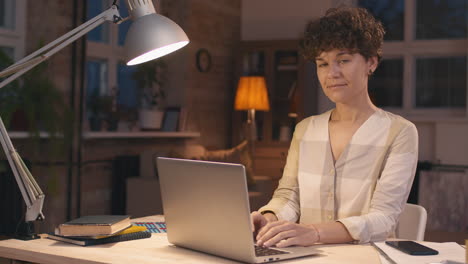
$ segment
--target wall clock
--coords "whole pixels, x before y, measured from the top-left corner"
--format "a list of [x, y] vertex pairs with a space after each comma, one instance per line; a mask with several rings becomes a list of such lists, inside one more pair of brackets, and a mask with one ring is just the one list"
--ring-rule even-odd
[[205, 49], [199, 49], [196, 55], [196, 65], [199, 72], [207, 72], [210, 70], [212, 62], [210, 53]]

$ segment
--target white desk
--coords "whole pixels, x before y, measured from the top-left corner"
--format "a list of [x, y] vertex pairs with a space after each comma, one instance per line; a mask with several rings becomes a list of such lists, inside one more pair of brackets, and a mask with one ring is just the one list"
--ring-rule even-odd
[[[70, 263], [68, 264], [79, 263], [92, 264], [99, 263], [132, 263], [137, 264], [156, 263], [205, 264], [214, 263], [218, 264], [227, 263], [237, 263], [237, 262], [198, 252], [173, 246], [168, 243], [165, 234], [153, 234], [151, 238], [89, 247], [82, 247], [70, 244], [63, 243], [48, 239], [41, 239], [29, 241], [22, 241], [13, 239], [0, 241], [0, 257], [15, 260], [19, 260], [37, 263], [46, 263], [56, 264]], [[380, 263], [378, 254], [372, 247], [365, 245], [335, 245], [331, 246], [319, 246], [324, 254], [292, 260], [284, 261], [279, 263], [305, 263], [309, 264], [318, 263], [328, 263], [332, 264], [337, 263]]]
[[[72, 263], [88, 264], [93, 263], [139, 264], [154, 263], [208, 264], [239, 263], [234, 261], [174, 246], [168, 243], [166, 234], [152, 234], [152, 238], [86, 247], [77, 246], [48, 239], [42, 239], [27, 241], [12, 239], [0, 241], [0, 258], [11, 259], [14, 264], [17, 260], [37, 263]], [[360, 245], [342, 244], [340, 245], [320, 245], [315, 247], [323, 251], [320, 255], [284, 261], [277, 263], [305, 263], [309, 264], [320, 263], [334, 264], [351, 263], [381, 264], [378, 252], [369, 245]], [[161, 215], [142, 218], [132, 220], [136, 222], [156, 222], [165, 220]]]
[[[214, 263], [218, 264], [227, 263], [239, 263], [234, 261], [174, 246], [168, 243], [166, 234], [152, 234], [152, 238], [93, 246], [83, 247], [47, 239], [41, 239], [26, 241], [11, 239], [0, 241], [0, 257], [9, 259], [39, 263], [61, 264], [65, 263], [70, 264], [78, 263], [83, 264], [107, 263], [138, 264], [170, 263], [205, 264]], [[330, 264], [339, 263], [373, 263], [380, 264], [379, 256], [376, 250], [368, 245], [336, 245], [316, 246], [324, 252], [320, 255], [279, 262], [280, 263], [305, 263], [309, 264], [326, 262]], [[164, 217], [158, 216], [152, 216], [143, 218], [134, 219], [135, 222], [156, 221], [162, 221]]]

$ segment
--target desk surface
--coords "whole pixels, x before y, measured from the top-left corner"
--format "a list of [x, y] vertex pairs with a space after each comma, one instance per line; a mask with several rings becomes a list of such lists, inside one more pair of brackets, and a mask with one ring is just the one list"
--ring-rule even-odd
[[[29, 241], [24, 241], [13, 239], [0, 241], [0, 257], [16, 260], [20, 260], [38, 263], [81, 263], [137, 263], [141, 264], [150, 263], [188, 263], [192, 264], [203, 263], [239, 263], [234, 261], [174, 246], [168, 243], [166, 234], [152, 234], [152, 238], [86, 247], [83, 247], [47, 239], [40, 239]], [[283, 263], [323, 263], [326, 258], [326, 263], [380, 263], [379, 256], [376, 250], [367, 245], [347, 245], [336, 245], [316, 246], [324, 252], [319, 255], [279, 262]], [[148, 217], [135, 219], [135, 221], [159, 221], [163, 218]]]

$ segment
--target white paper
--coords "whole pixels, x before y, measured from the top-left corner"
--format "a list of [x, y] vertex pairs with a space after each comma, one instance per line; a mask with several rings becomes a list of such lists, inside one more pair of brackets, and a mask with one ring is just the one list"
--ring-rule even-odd
[[[458, 244], [454, 242], [439, 243], [435, 242], [429, 242], [418, 241], [416, 242], [428, 247], [429, 247], [438, 251], [440, 253], [437, 255], [425, 256], [413, 256], [400, 251], [385, 244], [385, 242], [378, 242], [374, 244], [381, 249], [393, 260], [397, 263], [406, 264], [404, 263], [419, 264], [442, 263], [447, 263], [447, 261], [453, 261], [461, 263], [465, 263], [465, 248]], [[383, 264], [389, 263], [384, 257], [380, 256], [381, 262]]]

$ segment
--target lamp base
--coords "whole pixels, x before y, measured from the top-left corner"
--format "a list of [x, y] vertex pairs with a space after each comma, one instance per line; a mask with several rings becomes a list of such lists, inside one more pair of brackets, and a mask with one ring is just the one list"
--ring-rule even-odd
[[13, 238], [20, 240], [26, 241], [38, 239], [42, 238], [38, 235], [34, 233], [27, 235], [15, 235], [15, 237]]
[[258, 139], [256, 122], [255, 119], [255, 110], [253, 109], [249, 109], [247, 113], [249, 115], [247, 116], [246, 131], [247, 139], [250, 141], [255, 141]]
[[34, 233], [34, 229], [33, 224], [32, 222], [22, 222], [18, 228], [19, 231], [18, 232], [14, 234], [14, 238], [16, 239], [28, 241], [29, 240], [39, 239], [40, 237], [38, 234]]

